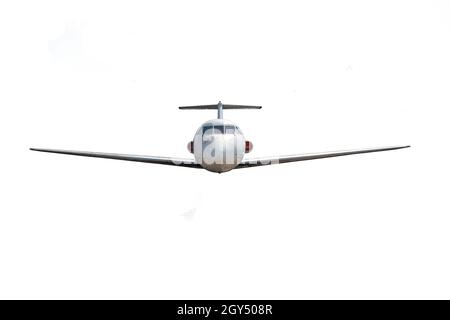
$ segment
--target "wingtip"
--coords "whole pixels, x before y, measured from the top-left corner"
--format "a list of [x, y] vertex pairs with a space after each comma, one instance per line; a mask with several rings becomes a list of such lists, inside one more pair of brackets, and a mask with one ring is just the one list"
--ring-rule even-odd
[[386, 148], [393, 149], [400, 149], [409, 148], [412, 146], [408, 145], [397, 145], [389, 147]]
[[31, 151], [46, 152], [52, 149], [49, 149], [35, 148], [32, 147], [28, 149]]

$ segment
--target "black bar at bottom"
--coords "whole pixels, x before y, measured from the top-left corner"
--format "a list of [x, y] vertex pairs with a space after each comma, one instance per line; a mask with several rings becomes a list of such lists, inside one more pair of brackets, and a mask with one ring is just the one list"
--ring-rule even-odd
[[14, 301], [1, 301], [0, 305], [3, 315], [9, 312], [16, 317], [27, 316], [59, 319], [69, 317], [82, 319], [86, 318], [109, 317], [129, 319], [280, 319], [321, 318], [325, 317], [330, 319], [338, 317], [361, 319], [368, 317], [383, 319], [387, 317], [396, 317], [403, 318], [407, 316], [430, 318], [438, 315], [442, 316], [448, 314], [448, 301], [398, 301], [392, 300], [386, 301], [380, 300], [376, 301], [364, 300], [355, 301], [349, 300], [340, 301], [332, 300], [323, 301], [313, 300], [124, 300], [72, 300]]

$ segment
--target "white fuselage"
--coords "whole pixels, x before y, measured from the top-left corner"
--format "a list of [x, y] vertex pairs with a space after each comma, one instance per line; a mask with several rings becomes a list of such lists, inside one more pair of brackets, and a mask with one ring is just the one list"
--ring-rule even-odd
[[193, 142], [193, 151], [196, 162], [200, 164], [204, 169], [214, 172], [225, 172], [233, 169], [242, 161], [245, 151], [245, 139], [241, 130], [235, 124], [230, 121], [222, 119], [213, 119], [202, 124], [195, 134]]

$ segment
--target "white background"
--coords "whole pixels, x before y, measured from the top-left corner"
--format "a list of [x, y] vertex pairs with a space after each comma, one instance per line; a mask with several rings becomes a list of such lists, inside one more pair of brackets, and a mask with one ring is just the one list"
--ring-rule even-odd
[[[0, 3], [0, 298], [211, 298], [309, 298], [450, 298], [449, 114], [450, 96], [450, 1], [141, 1], [12, 1]], [[216, 116], [214, 111], [178, 111], [177, 106], [218, 102], [263, 105], [263, 110], [225, 110], [225, 118], [235, 121], [255, 147], [250, 157], [408, 144], [411, 149], [231, 171], [220, 175], [202, 170], [31, 152], [28, 147], [40, 147], [184, 157], [191, 157], [185, 146], [201, 123]]]

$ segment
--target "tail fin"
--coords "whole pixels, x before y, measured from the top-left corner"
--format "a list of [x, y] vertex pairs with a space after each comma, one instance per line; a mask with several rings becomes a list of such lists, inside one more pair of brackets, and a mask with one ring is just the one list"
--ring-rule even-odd
[[219, 100], [219, 104], [210, 105], [206, 105], [186, 106], [180, 106], [179, 109], [184, 110], [194, 110], [213, 109], [217, 109], [218, 111], [218, 118], [222, 120], [223, 114], [222, 110], [225, 109], [260, 109], [263, 107], [261, 106], [239, 105], [227, 104], [222, 104]]

